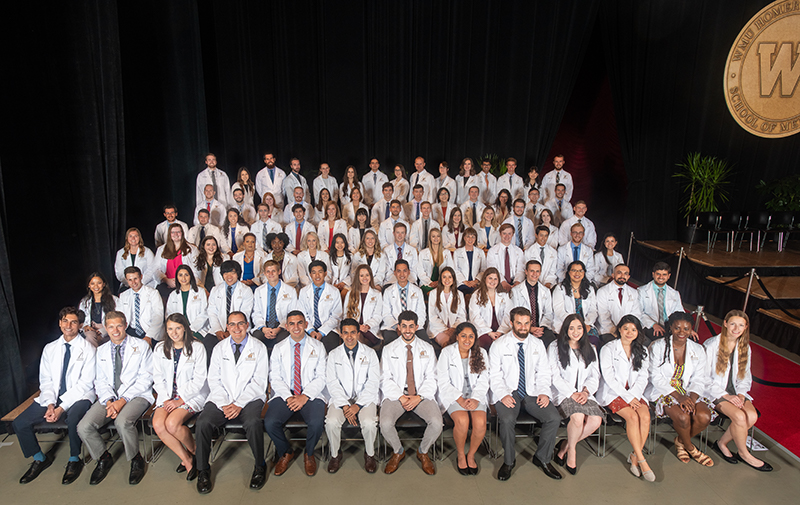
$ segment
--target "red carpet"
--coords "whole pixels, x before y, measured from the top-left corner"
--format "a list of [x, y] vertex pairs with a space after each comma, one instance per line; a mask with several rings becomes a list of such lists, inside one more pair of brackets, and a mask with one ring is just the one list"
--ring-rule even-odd
[[[754, 405], [761, 411], [761, 416], [755, 426], [795, 455], [800, 457], [800, 433], [794, 416], [786, 415], [788, 406], [800, 404], [800, 389], [769, 386], [758, 383], [754, 380], [750, 394], [754, 399]], [[754, 378], [777, 383], [797, 383], [800, 378], [800, 365], [793, 362], [761, 346], [751, 342], [751, 348], [753, 355], [751, 359], [751, 371]], [[699, 333], [701, 343], [712, 336], [705, 324], [701, 323]], [[720, 331], [720, 327], [712, 323], [717, 335]], [[712, 435], [712, 441], [716, 438]]]

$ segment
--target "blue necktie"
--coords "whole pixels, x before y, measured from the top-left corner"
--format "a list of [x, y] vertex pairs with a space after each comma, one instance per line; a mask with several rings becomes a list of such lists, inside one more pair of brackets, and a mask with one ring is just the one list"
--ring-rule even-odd
[[526, 392], [525, 369], [525, 357], [524, 352], [523, 343], [518, 343], [519, 347], [518, 354], [519, 369], [520, 371], [518, 387], [517, 393], [520, 399], [524, 399], [527, 395]]
[[322, 290], [322, 287], [316, 287], [315, 285], [314, 290], [314, 329], [317, 330], [321, 325], [320, 321], [319, 316], [318, 306]]
[[267, 325], [269, 328], [273, 328], [277, 327], [276, 302], [276, 287], [270, 287], [270, 299], [268, 307], [268, 318]]
[[61, 402], [60, 397], [66, 392], [67, 386], [67, 372], [70, 359], [71, 351], [71, 345], [68, 343], [66, 343], [62, 368], [60, 386], [58, 395], [59, 397], [56, 404], [58, 406]]
[[388, 202], [387, 201], [385, 208], [385, 219], [388, 219], [389, 217], [390, 209], [390, 205], [392, 205]]
[[268, 169], [268, 172], [270, 176], [272, 183], [274, 183], [275, 174], [274, 173], [274, 169]]
[[572, 245], [573, 257], [573, 261], [578, 261], [579, 259], [579, 245], [577, 248], [573, 243]]
[[231, 239], [231, 250], [235, 255], [237, 251], [237, 246], [235, 236], [235, 232], [236, 228], [232, 227], [231, 229], [230, 227]]

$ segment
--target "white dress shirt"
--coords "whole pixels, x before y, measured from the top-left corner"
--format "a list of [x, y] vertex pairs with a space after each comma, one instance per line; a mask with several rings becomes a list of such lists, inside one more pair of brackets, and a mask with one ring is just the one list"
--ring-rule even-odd
[[[598, 289], [596, 294], [597, 300], [598, 323], [600, 334], [612, 333], [623, 316], [630, 314], [642, 320], [641, 308], [637, 290], [627, 285], [622, 286], [618, 286], [614, 281]], [[619, 298], [619, 290], [622, 289], [623, 300], [621, 304]]]
[[425, 325], [427, 311], [425, 305], [422, 290], [417, 286], [409, 281], [406, 285], [406, 308], [402, 308], [401, 291], [399, 284], [395, 283], [386, 288], [383, 293], [383, 318], [382, 329], [387, 330], [397, 331], [397, 317], [405, 310], [409, 310], [415, 312], [418, 317], [418, 327], [422, 329]]

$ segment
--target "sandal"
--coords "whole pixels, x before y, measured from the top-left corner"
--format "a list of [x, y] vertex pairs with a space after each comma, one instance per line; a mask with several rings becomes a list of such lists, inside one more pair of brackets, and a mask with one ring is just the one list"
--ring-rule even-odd
[[631, 473], [636, 477], [640, 477], [641, 476], [641, 472], [639, 468], [638, 463], [632, 463], [631, 461], [634, 456], [634, 453], [632, 453], [627, 457], [627, 462], [631, 464], [630, 469]]
[[694, 446], [694, 450], [689, 453], [693, 459], [702, 465], [706, 467], [710, 467], [714, 466], [714, 462], [709, 456], [702, 452]]
[[[642, 475], [645, 480], [649, 482], [655, 482], [656, 479], [655, 474], [652, 470], [642, 470]], [[646, 463], [646, 460], [640, 460], [639, 463]]]
[[675, 447], [676, 445], [677, 456], [680, 461], [687, 464], [690, 460], [690, 455], [683, 444], [682, 444], [677, 436], [674, 440]]

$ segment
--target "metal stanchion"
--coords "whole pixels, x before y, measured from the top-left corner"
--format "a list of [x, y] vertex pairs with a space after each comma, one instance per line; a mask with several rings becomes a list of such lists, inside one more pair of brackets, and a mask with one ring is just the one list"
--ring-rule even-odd
[[634, 240], [634, 234], [635, 233], [631, 232], [630, 236], [628, 252], [626, 260], [628, 266], [630, 266], [631, 262], [631, 256], [632, 244]]
[[684, 247], [681, 247], [680, 251], [678, 252], [679, 256], [673, 287], [677, 289], [678, 282], [678, 278], [680, 274], [682, 260], [685, 253], [684, 251]]
[[698, 305], [693, 313], [697, 316], [695, 321], [694, 330], [695, 334], [698, 334], [699, 327], [701, 320], [707, 320], [704, 311], [704, 306]]
[[742, 310], [744, 312], [746, 312], [746, 308], [748, 303], [751, 292], [753, 280], [756, 275], [755, 268], [751, 268], [750, 274], [750, 278], [748, 282], [748, 285], [744, 301], [744, 304]]

